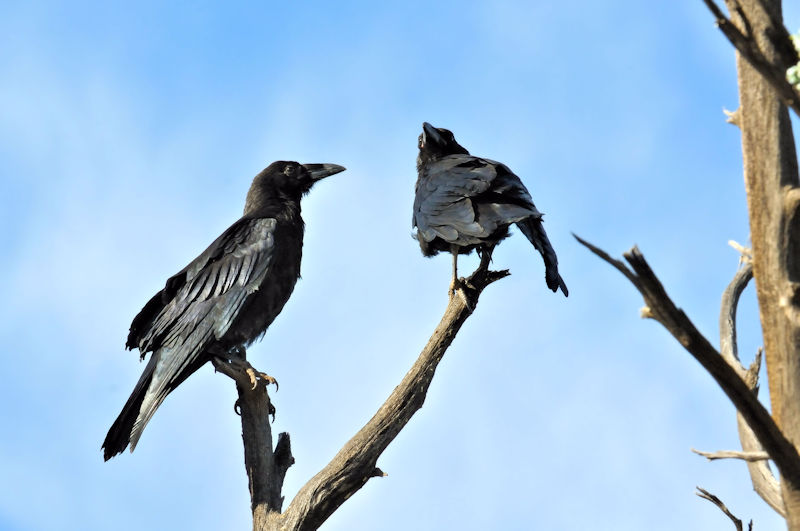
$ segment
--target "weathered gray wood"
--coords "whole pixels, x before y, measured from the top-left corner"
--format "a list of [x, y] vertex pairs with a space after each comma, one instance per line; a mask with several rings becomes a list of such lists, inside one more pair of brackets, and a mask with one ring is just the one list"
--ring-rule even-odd
[[[758, 378], [761, 362], [761, 350], [757, 353], [756, 358], [748, 370], [742, 365], [738, 355], [736, 325], [736, 313], [740, 296], [752, 277], [752, 257], [746, 257], [745, 261], [723, 293], [720, 310], [720, 352], [722, 356], [757, 397], [758, 391]], [[749, 472], [754, 489], [762, 499], [782, 516], [786, 516], [780, 485], [774, 476], [766, 461], [746, 459]], [[766, 454], [758, 439], [741, 414], [737, 410], [737, 426], [743, 454], [748, 455]], [[710, 459], [717, 454], [700, 453]]]
[[769, 454], [763, 450], [750, 452], [746, 451], [722, 450], [723, 451], [708, 452], [697, 450], [692, 447], [691, 451], [706, 458], [710, 461], [726, 459], [737, 459], [749, 462], [758, 462], [770, 460]]
[[737, 271], [733, 279], [726, 288], [723, 293], [720, 308], [719, 326], [720, 332], [720, 353], [723, 357], [742, 379], [746, 379], [747, 371], [741, 363], [738, 353], [738, 349], [736, 325], [736, 316], [738, 305], [741, 295], [752, 277], [752, 264], [751, 259], [747, 258], [742, 266]]

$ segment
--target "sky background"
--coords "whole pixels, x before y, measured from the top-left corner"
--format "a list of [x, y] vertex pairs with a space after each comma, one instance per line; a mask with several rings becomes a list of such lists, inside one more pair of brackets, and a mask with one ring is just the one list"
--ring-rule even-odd
[[[331, 517], [322, 530], [732, 529], [719, 509], [693, 495], [696, 484], [716, 494], [742, 519], [754, 518], [756, 529], [780, 529], [783, 521], [753, 493], [744, 463], [704, 461], [689, 450], [738, 449], [734, 408], [699, 365], [656, 322], [640, 320], [641, 297], [622, 276], [575, 242], [572, 231], [618, 256], [637, 243], [675, 300], [715, 344], [720, 295], [737, 268], [738, 256], [726, 241], [749, 241], [738, 129], [724, 122], [723, 108], [737, 108], [734, 54], [701, 2], [575, 2], [151, 2], [11, 2], [0, 3], [0, 339], [4, 376], [0, 399], [0, 530], [249, 529], [251, 517], [233, 383], [205, 366], [169, 397], [147, 427], [136, 451], [103, 463], [100, 444], [143, 370], [136, 353], [123, 350], [130, 321], [147, 299], [240, 215], [251, 178], [274, 159], [339, 163], [349, 170], [317, 185], [302, 206], [307, 226], [301, 280], [282, 314], [248, 354], [254, 365], [279, 378], [274, 432], [290, 431], [295, 459], [283, 488], [288, 501], [374, 413], [413, 362], [445, 309], [451, 261], [446, 256], [424, 259], [410, 233], [417, 139], [423, 120], [450, 129], [470, 152], [505, 162], [524, 180], [541, 212], [571, 294], [567, 299], [546, 289], [540, 257], [519, 233], [494, 252], [495, 265], [513, 274], [488, 288], [438, 369], [426, 402], [377, 463], [389, 476], [372, 480]], [[752, 287], [742, 302], [740, 352], [747, 363], [761, 342]], [[800, 28], [800, 6], [786, 2], [787, 28]], [[459, 261], [465, 274], [477, 264], [475, 256]]]

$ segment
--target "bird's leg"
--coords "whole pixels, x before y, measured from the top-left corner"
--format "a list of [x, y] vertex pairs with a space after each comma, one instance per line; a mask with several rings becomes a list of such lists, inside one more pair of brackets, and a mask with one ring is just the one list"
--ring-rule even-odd
[[477, 251], [480, 257], [480, 262], [479, 269], [484, 270], [488, 270], [489, 264], [491, 263], [492, 255], [494, 249], [494, 245], [485, 245], [487, 246], [480, 247]]
[[241, 391], [250, 387], [249, 391], [256, 391], [259, 381], [264, 383], [264, 392], [268, 405], [268, 414], [272, 416], [274, 422], [276, 410], [266, 391], [266, 386], [273, 382], [278, 389], [278, 382], [272, 377], [255, 369], [246, 359], [246, 351], [244, 347], [238, 346], [225, 350], [217, 346], [209, 349], [213, 356], [211, 360], [215, 369], [236, 381], [240, 389], [240, 398], [234, 403], [234, 412], [241, 417]]
[[458, 251], [454, 245], [451, 249], [451, 253], [453, 258], [452, 267], [453, 274], [451, 282], [449, 288], [449, 295], [452, 297], [455, 291], [460, 287], [460, 283], [458, 279], [457, 269], [457, 265]]
[[469, 301], [465, 290], [466, 286], [462, 279], [458, 278], [457, 268], [458, 248], [456, 245], [451, 246], [451, 251], [453, 258], [453, 274], [448, 293], [451, 298], [457, 294], [462, 300], [466, 306], [471, 312], [472, 307]]

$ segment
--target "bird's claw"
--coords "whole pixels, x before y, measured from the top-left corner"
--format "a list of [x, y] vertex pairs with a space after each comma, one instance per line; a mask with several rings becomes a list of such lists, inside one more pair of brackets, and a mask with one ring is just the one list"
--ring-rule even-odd
[[[268, 408], [268, 413], [272, 418], [272, 422], [274, 423], [276, 416], [276, 409], [267, 396]], [[234, 404], [234, 410], [235, 414], [241, 417], [242, 416], [241, 403], [241, 399], [237, 399]]]
[[257, 388], [259, 381], [263, 381], [267, 386], [273, 383], [276, 387], [276, 392], [279, 388], [277, 380], [273, 377], [263, 372], [258, 371], [251, 366], [250, 366], [245, 369], [246, 374], [249, 376], [252, 386], [251, 390], [255, 390]]
[[[264, 382], [265, 386], [272, 384], [276, 385], [276, 392], [278, 389], [278, 383], [275, 378], [267, 374], [256, 369], [243, 357], [239, 351], [232, 350], [224, 356], [219, 356], [215, 362], [215, 371], [217, 367], [216, 363], [220, 363], [236, 372], [242, 373], [246, 375], [251, 385], [251, 390], [255, 390], [258, 386], [259, 382]], [[228, 374], [236, 380], [240, 382], [240, 379]]]

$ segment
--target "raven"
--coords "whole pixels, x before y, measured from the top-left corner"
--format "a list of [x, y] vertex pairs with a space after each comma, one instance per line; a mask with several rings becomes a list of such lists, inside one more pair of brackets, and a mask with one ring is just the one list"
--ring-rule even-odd
[[[294, 162], [279, 161], [271, 164], [255, 177], [247, 195], [243, 216], [226, 230], [202, 253], [179, 272], [167, 280], [165, 287], [150, 300], [133, 320], [126, 344], [127, 349], [139, 348], [142, 360], [148, 352], [152, 354], [130, 397], [110, 429], [102, 446], [106, 461], [123, 451], [129, 444], [133, 452], [147, 423], [168, 394], [205, 363], [215, 357], [232, 360], [241, 355], [244, 348], [263, 335], [289, 299], [300, 273], [304, 227], [300, 206], [301, 198], [319, 180], [345, 170], [342, 166], [331, 164], [301, 164]], [[248, 372], [255, 383], [254, 372], [248, 363]]]
[[537, 210], [528, 191], [519, 178], [504, 164], [488, 159], [473, 156], [456, 141], [452, 132], [425, 122], [418, 140], [419, 154], [417, 158], [418, 178], [416, 182], [412, 226], [424, 256], [429, 257], [444, 251], [453, 254], [453, 279], [450, 292], [458, 285], [457, 272], [457, 254], [469, 254], [474, 248], [483, 257], [490, 258], [495, 245], [508, 236], [508, 226], [514, 222], [543, 257], [546, 269], [545, 277], [548, 288], [555, 292], [559, 289], [568, 297], [568, 289], [558, 272], [557, 257], [548, 239], [542, 223], [543, 214]]

